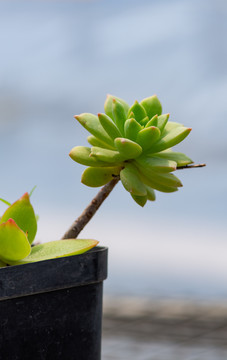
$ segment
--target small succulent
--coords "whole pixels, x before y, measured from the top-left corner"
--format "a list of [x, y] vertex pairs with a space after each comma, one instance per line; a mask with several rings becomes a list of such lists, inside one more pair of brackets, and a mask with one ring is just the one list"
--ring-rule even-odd
[[82, 183], [88, 186], [97, 187], [104, 185], [114, 178], [119, 176], [122, 183], [125, 188], [139, 205], [144, 206], [147, 200], [155, 201], [155, 190], [168, 193], [176, 191], [182, 186], [181, 182], [172, 172], [178, 167], [187, 165], [193, 162], [191, 159], [182, 153], [172, 151], [172, 147], [184, 140], [191, 130], [179, 123], [169, 121], [169, 114], [162, 114], [162, 106], [156, 95], [143, 99], [140, 103], [136, 101], [131, 107], [123, 100], [112, 95], [108, 95], [104, 105], [105, 113], [101, 113], [96, 116], [90, 113], [84, 113], [74, 116], [83, 127], [92, 134], [86, 139], [92, 147], [78, 146], [74, 147], [70, 152], [70, 156], [74, 161], [87, 166], [82, 175]]
[[0, 200], [9, 206], [0, 219], [0, 266], [23, 264], [45, 260], [65, 256], [80, 254], [88, 250], [97, 245], [98, 242], [94, 240], [80, 240], [76, 239], [59, 240], [33, 246], [31, 246], [35, 238], [37, 230], [37, 219], [30, 201], [30, 195], [26, 192], [22, 197], [12, 204], [5, 200], [1, 199]]

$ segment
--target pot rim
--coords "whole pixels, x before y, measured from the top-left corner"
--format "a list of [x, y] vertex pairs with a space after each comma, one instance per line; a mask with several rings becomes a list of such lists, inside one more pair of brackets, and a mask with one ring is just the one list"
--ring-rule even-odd
[[0, 301], [12, 298], [37, 294], [40, 293], [52, 291], [79, 286], [89, 285], [89, 284], [101, 282], [107, 278], [107, 267], [108, 247], [98, 246], [82, 254], [41, 261], [33, 263], [24, 264], [20, 265], [8, 266], [0, 269]]

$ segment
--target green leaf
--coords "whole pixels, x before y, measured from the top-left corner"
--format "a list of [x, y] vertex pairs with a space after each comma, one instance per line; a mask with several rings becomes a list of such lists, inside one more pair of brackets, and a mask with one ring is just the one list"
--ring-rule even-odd
[[135, 160], [138, 163], [145, 168], [148, 168], [154, 171], [163, 173], [175, 171], [177, 166], [177, 163], [174, 161], [167, 159], [155, 156], [151, 156], [151, 157], [143, 155]]
[[144, 151], [146, 151], [150, 149], [153, 145], [154, 144], [159, 140], [160, 136], [160, 130], [156, 127], [152, 126], [150, 127], [145, 128], [141, 130], [140, 130], [137, 136], [136, 142], [139, 144], [140, 144]]
[[124, 159], [122, 155], [117, 151], [113, 151], [108, 149], [105, 149], [97, 147], [92, 147], [90, 156], [91, 158], [93, 157], [100, 161], [102, 161], [110, 164], [119, 163], [121, 163]]
[[181, 124], [176, 122], [168, 121], [168, 122], [165, 127], [164, 132], [163, 136], [164, 135], [165, 135], [172, 130], [179, 127], [183, 127], [185, 126]]
[[103, 167], [110, 166], [108, 162], [105, 162], [99, 159], [94, 156], [91, 156], [91, 148], [83, 146], [76, 146], [70, 151], [69, 156], [75, 161], [83, 165], [97, 167]]
[[125, 110], [123, 106], [120, 102], [115, 99], [113, 99], [113, 119], [116, 125], [119, 130], [121, 135], [124, 136], [124, 125], [127, 118], [125, 112]]
[[162, 107], [160, 102], [156, 95], [153, 95], [153, 96], [143, 99], [140, 103], [145, 109], [147, 114], [150, 119], [155, 115], [161, 115], [162, 111]]
[[139, 176], [139, 173], [137, 169], [132, 164], [128, 163], [129, 164], [126, 164], [124, 169], [120, 171], [120, 178], [123, 185], [127, 191], [134, 195], [141, 196], [146, 196], [147, 194], [146, 188]]
[[142, 152], [142, 148], [140, 145], [133, 141], [125, 138], [116, 138], [114, 142], [117, 149], [121, 155], [124, 159], [133, 159], [139, 156]]
[[96, 168], [90, 167], [85, 169], [83, 173], [81, 178], [81, 182], [85, 185], [92, 187], [97, 187], [105, 185], [107, 183], [113, 179], [113, 177], [119, 175], [121, 167], [114, 167]]
[[129, 108], [129, 105], [122, 99], [115, 96], [111, 95], [108, 94], [104, 105], [104, 109], [106, 114], [112, 119], [114, 119], [113, 112], [113, 99], [115, 99], [123, 106], [125, 114], [125, 116], [127, 116]]
[[125, 137], [133, 141], [136, 141], [137, 136], [139, 131], [143, 129], [143, 127], [133, 118], [129, 119], [127, 119], [124, 125], [124, 129]]
[[160, 158], [167, 159], [171, 161], [172, 161], [176, 162], [178, 167], [181, 166], [186, 166], [184, 165], [192, 164], [193, 162], [189, 157], [184, 154], [180, 152], [175, 152], [170, 149], [168, 149], [153, 155], [155, 155]]
[[150, 201], [155, 201], [156, 197], [154, 189], [146, 185], [147, 195], [147, 199]]
[[105, 114], [98, 114], [99, 120], [104, 129], [107, 133], [113, 140], [117, 137], [120, 137], [121, 135], [117, 127], [113, 122], [112, 119]]
[[29, 255], [31, 250], [31, 247], [26, 235], [19, 227], [13, 219], [9, 219], [0, 225], [0, 259], [7, 263], [10, 261], [15, 261], [20, 260]]
[[97, 245], [99, 241], [93, 240], [89, 240], [83, 239], [85, 240], [75, 239], [69, 239], [65, 240], [61, 240], [53, 241], [38, 245], [34, 246], [31, 251], [30, 255], [20, 261], [10, 262], [11, 265], [23, 264], [30, 263], [47, 260], [62, 257], [77, 255], [81, 254], [89, 250]]
[[11, 203], [1, 198], [0, 197], [0, 201], [1, 201], [7, 205], [10, 206], [11, 204]]
[[87, 139], [88, 143], [92, 145], [92, 146], [101, 147], [105, 149], [115, 150], [115, 147], [105, 143], [99, 139], [92, 135], [88, 136]]
[[30, 198], [36, 188], [38, 186], [34, 186], [30, 192], [29, 194]]
[[74, 116], [76, 117], [74, 118], [77, 119], [83, 127], [87, 130], [93, 135], [104, 142], [112, 146], [113, 145], [113, 141], [108, 135], [101, 125], [99, 120], [98, 117], [92, 114], [88, 113], [83, 113], [79, 115]]
[[[182, 184], [178, 178], [174, 175], [171, 173], [157, 172], [153, 170], [153, 167], [148, 165], [148, 162], [140, 162], [136, 160], [135, 163], [135, 167], [136, 165], [139, 170], [141, 174], [141, 171], [147, 178], [159, 184], [172, 187], [180, 187], [183, 185]], [[153, 188], [156, 188], [152, 186], [150, 186]], [[150, 185], [148, 184], [147, 184], [148, 186]]]
[[0, 224], [5, 222], [9, 219], [12, 218], [24, 233], [27, 233], [28, 239], [30, 243], [32, 243], [35, 237], [37, 230], [37, 223], [35, 214], [32, 206], [30, 202], [29, 194], [25, 193], [21, 198], [8, 207], [4, 214], [2, 216], [0, 222]]
[[140, 123], [143, 127], [146, 126], [149, 121], [149, 117], [147, 116], [141, 120]]
[[155, 115], [146, 123], [145, 128], [152, 126], [153, 126], [157, 127], [158, 121], [158, 116], [157, 114]]
[[135, 202], [142, 207], [144, 207], [148, 199], [147, 196], [139, 196], [132, 194], [131, 195], [132, 197]]
[[141, 122], [147, 115], [147, 114], [144, 108], [141, 104], [138, 103], [138, 101], [135, 101], [133, 105], [131, 107], [128, 112], [128, 117], [132, 111], [133, 112], [136, 120], [137, 122]]
[[176, 145], [185, 139], [189, 134], [191, 130], [190, 128], [182, 127], [184, 126], [180, 126], [174, 128], [165, 134], [165, 130], [163, 136], [158, 142], [157, 142], [153, 145], [149, 151], [150, 154], [154, 153], [159, 152], [172, 147]]
[[167, 123], [169, 118], [169, 114], [164, 114], [159, 116], [158, 115], [157, 124], [157, 125], [161, 133], [162, 133]]
[[177, 191], [179, 189], [175, 186], [164, 185], [164, 184], [159, 182], [159, 179], [155, 178], [149, 173], [142, 168], [139, 168], [139, 171], [140, 177], [144, 184], [154, 189], [159, 191], [168, 193]]

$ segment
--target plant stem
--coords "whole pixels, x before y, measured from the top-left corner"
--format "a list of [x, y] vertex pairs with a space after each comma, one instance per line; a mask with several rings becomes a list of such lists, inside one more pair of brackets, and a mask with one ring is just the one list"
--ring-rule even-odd
[[118, 182], [119, 180], [119, 176], [116, 176], [108, 183], [101, 188], [101, 189], [86, 208], [80, 216], [76, 219], [68, 230], [63, 236], [62, 239], [70, 239], [77, 238], [78, 235], [83, 229], [93, 216], [110, 193]]
[[202, 163], [204, 164], [200, 164], [188, 165], [180, 166], [175, 169], [178, 170], [190, 168], [197, 168], [206, 166], [206, 164]]

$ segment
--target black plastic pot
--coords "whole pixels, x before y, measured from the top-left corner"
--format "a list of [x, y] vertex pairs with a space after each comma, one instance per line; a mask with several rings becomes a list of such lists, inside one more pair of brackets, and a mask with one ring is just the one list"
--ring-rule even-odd
[[102, 295], [103, 281], [107, 276], [107, 248], [97, 247], [84, 254], [23, 265], [9, 267], [0, 269], [0, 322], [1, 326], [0, 339], [0, 360], [6, 360], [73, 360], [101, 360]]

